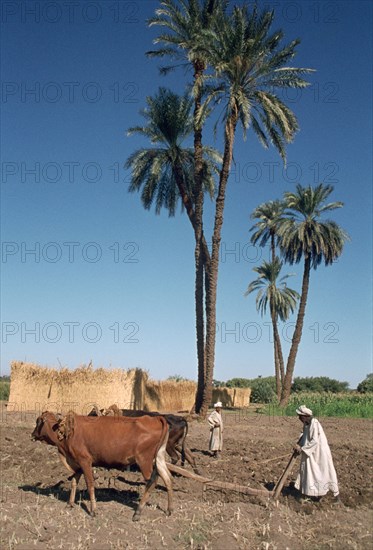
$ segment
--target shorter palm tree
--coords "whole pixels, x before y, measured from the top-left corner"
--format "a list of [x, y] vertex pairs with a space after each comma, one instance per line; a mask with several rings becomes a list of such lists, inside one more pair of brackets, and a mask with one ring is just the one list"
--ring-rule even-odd
[[268, 304], [270, 312], [273, 330], [275, 373], [276, 381], [276, 392], [279, 400], [281, 396], [282, 385], [284, 381], [284, 363], [281, 342], [278, 331], [278, 319], [285, 322], [294, 311], [300, 296], [296, 291], [288, 287], [286, 281], [291, 275], [285, 275], [279, 279], [279, 277], [283, 264], [277, 256], [270, 262], [263, 261], [262, 265], [253, 269], [260, 277], [250, 283], [245, 294], [246, 296], [254, 291], [258, 291], [256, 302], [257, 311], [261, 313], [262, 317], [266, 313]]
[[304, 266], [301, 295], [298, 314], [288, 359], [280, 404], [285, 407], [290, 396], [291, 386], [297, 353], [301, 338], [309, 287], [311, 267], [315, 269], [324, 261], [325, 265], [331, 265], [341, 254], [345, 243], [349, 238], [346, 232], [336, 223], [330, 220], [322, 220], [321, 216], [325, 213], [343, 206], [342, 202], [326, 202], [333, 190], [333, 186], [320, 184], [314, 188], [297, 185], [295, 192], [289, 192], [284, 195], [287, 210], [283, 220], [278, 229], [279, 243], [281, 252], [286, 262], [291, 264], [298, 263], [304, 258]]

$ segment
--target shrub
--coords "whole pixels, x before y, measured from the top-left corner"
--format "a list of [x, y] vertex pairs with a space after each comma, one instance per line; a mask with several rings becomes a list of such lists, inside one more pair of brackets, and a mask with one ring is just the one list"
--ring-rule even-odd
[[364, 380], [358, 384], [357, 389], [358, 393], [364, 393], [373, 392], [373, 374], [371, 373], [372, 374], [368, 374]]
[[340, 393], [348, 391], [349, 382], [341, 382], [337, 380], [326, 377], [307, 377], [303, 378], [299, 377], [296, 377], [292, 385], [292, 392], [299, 392], [303, 391], [316, 392], [323, 392]]
[[276, 400], [275, 381], [275, 377], [268, 377], [264, 378], [259, 378], [252, 380], [250, 386], [252, 391], [251, 392], [250, 401], [254, 403], [270, 403]]
[[260, 376], [254, 379], [240, 378], [235, 378], [231, 379], [226, 382], [225, 386], [231, 388], [251, 388], [250, 401], [254, 403], [271, 403], [275, 399], [276, 395], [275, 387], [276, 389], [275, 377], [266, 377], [262, 378]]
[[235, 378], [228, 380], [225, 385], [226, 387], [233, 388], [244, 388], [251, 387], [253, 381], [251, 379], [241, 378]]
[[0, 381], [0, 400], [5, 400], [6, 402], [9, 398], [10, 388], [10, 381], [2, 377]]

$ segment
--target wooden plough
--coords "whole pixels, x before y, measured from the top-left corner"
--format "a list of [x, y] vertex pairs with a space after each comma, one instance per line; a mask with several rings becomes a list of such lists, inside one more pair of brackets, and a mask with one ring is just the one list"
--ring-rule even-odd
[[178, 466], [166, 462], [169, 471], [200, 482], [207, 486], [228, 490], [232, 490], [249, 495], [256, 496], [272, 497], [278, 499], [283, 486], [291, 471], [293, 465], [297, 456], [297, 453], [293, 452], [285, 469], [279, 480], [272, 491], [263, 488], [261, 489], [257, 489], [235, 483], [224, 482], [198, 475]]

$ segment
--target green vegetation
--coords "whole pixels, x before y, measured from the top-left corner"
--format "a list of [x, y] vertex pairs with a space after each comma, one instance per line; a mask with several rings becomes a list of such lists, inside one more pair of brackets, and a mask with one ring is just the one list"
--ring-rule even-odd
[[253, 381], [252, 379], [242, 378], [234, 378], [229, 380], [225, 383], [220, 381], [219, 385], [224, 386], [231, 388], [242, 388], [251, 387]]
[[261, 403], [266, 404], [265, 412], [274, 415], [294, 416], [296, 408], [303, 404], [312, 409], [315, 416], [325, 416], [363, 418], [373, 418], [373, 375], [369, 375], [358, 386], [357, 391], [348, 391], [348, 382], [342, 382], [326, 377], [315, 377], [295, 378], [292, 388], [292, 392], [288, 404], [285, 408], [280, 408], [276, 401], [276, 377], [258, 377], [254, 379], [240, 378], [232, 378], [225, 383], [220, 381], [221, 386], [242, 388], [249, 387], [253, 390], [250, 399], [251, 403]]
[[[302, 378], [297, 376], [294, 380], [291, 388], [292, 392], [300, 392], [304, 391], [313, 392], [327, 392], [336, 393], [347, 392], [349, 388], [348, 382], [341, 382], [337, 380], [326, 377], [308, 377]], [[373, 383], [372, 385], [372, 392], [373, 390]]]
[[373, 392], [363, 394], [358, 392], [339, 393], [323, 392], [298, 392], [291, 395], [288, 405], [284, 408], [280, 408], [277, 404], [272, 403], [266, 407], [267, 414], [277, 415], [294, 416], [297, 407], [304, 404], [311, 409], [315, 417], [339, 417], [362, 418], [373, 418]]
[[10, 387], [10, 378], [7, 376], [1, 376], [0, 379], [0, 400], [5, 400], [5, 401], [9, 399]]
[[[296, 392], [296, 393], [304, 391], [313, 392], [326, 392], [337, 393], [346, 392], [349, 390], [349, 386], [348, 382], [343, 382], [327, 377], [296, 377], [292, 385], [292, 393]], [[222, 382], [216, 382], [216, 384], [221, 386], [241, 388], [249, 387], [253, 389], [260, 381], [265, 381], [273, 385], [275, 382], [275, 378], [271, 376], [267, 377], [262, 377], [260, 376], [254, 379], [240, 378], [234, 378], [227, 381], [226, 383]], [[373, 387], [373, 376], [372, 378], [372, 389]], [[373, 390], [365, 390], [367, 391], [373, 391]]]
[[357, 387], [357, 391], [360, 393], [364, 393], [373, 392], [373, 373], [369, 373], [366, 377]]
[[251, 392], [250, 401], [254, 403], [271, 403], [275, 399], [276, 395], [276, 379], [273, 375], [269, 377], [259, 377], [254, 379], [236, 378], [227, 381], [225, 385], [226, 387], [237, 388], [244, 388], [248, 387], [252, 390]]
[[250, 397], [250, 401], [254, 403], [264, 403], [268, 404], [277, 401], [276, 396], [276, 381], [275, 377], [268, 377], [264, 378], [259, 378], [253, 381], [251, 388], [252, 390]]

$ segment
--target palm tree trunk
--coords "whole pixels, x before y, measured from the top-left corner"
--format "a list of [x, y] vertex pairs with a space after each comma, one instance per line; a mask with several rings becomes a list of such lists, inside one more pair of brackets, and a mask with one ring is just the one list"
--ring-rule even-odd
[[[284, 363], [281, 342], [278, 330], [277, 324], [277, 320], [275, 312], [271, 312], [273, 328], [275, 363], [276, 389], [276, 394], [279, 402], [281, 397], [285, 374], [284, 371]], [[271, 230], [271, 247], [272, 263], [274, 263], [276, 259], [275, 232]]]
[[198, 412], [201, 408], [203, 397], [203, 390], [205, 386], [205, 334], [204, 311], [204, 274], [207, 278], [208, 275], [211, 258], [203, 230], [203, 173], [202, 175], [203, 165], [202, 132], [200, 129], [196, 139], [198, 162], [194, 161], [199, 171], [199, 178], [196, 183], [195, 207], [185, 188], [183, 174], [181, 166], [177, 165], [175, 168], [175, 178], [182, 201], [194, 230], [195, 236], [195, 301], [196, 323], [197, 348], [198, 368], [198, 380], [195, 404], [193, 408]]
[[219, 257], [221, 237], [221, 230], [223, 223], [223, 219], [226, 189], [231, 166], [236, 125], [237, 125], [237, 114], [233, 113], [226, 124], [224, 153], [222, 167], [220, 172], [218, 193], [216, 201], [214, 228], [212, 239], [212, 247], [210, 267], [206, 274], [208, 281], [206, 297], [206, 337], [205, 360], [205, 382], [203, 390], [203, 398], [201, 407], [197, 412], [203, 417], [205, 416], [212, 399], [212, 386], [214, 369], [215, 353], [216, 327], [216, 310]]
[[[192, 202], [185, 188], [181, 166], [175, 166], [175, 179], [186, 211], [194, 230], [196, 243], [195, 248], [195, 300], [196, 322], [197, 346], [198, 368], [198, 380], [196, 398], [193, 409], [198, 413], [202, 405], [203, 397], [203, 392], [205, 385], [205, 344], [204, 321], [204, 271], [208, 272], [211, 259], [206, 241], [203, 232], [202, 220], [198, 223], [196, 213]], [[203, 208], [202, 208], [200, 216], [202, 216]]]
[[281, 380], [280, 375], [280, 357], [279, 340], [279, 336], [277, 327], [277, 323], [276, 314], [272, 305], [271, 306], [271, 317], [273, 329], [274, 349], [275, 374], [276, 386], [276, 394], [279, 402], [280, 401], [282, 388]]
[[286, 372], [282, 390], [280, 405], [281, 407], [285, 407], [289, 401], [291, 390], [292, 381], [299, 344], [301, 339], [308, 293], [310, 276], [311, 260], [310, 256], [306, 256], [304, 266], [301, 297], [297, 319], [287, 363]]
[[278, 341], [274, 340], [274, 353], [275, 373], [276, 394], [279, 403], [279, 401], [281, 397], [281, 382], [280, 377], [279, 362], [278, 349], [277, 342]]
[[275, 240], [275, 235], [274, 231], [271, 231], [271, 247], [272, 263], [274, 263], [276, 258]]
[[[276, 384], [276, 390], [279, 402], [280, 401], [285, 377], [284, 366], [284, 362], [282, 349], [281, 340], [278, 331], [277, 324], [276, 322], [276, 326], [274, 330], [274, 337], [276, 348], [277, 358], [278, 362], [279, 380], [279, 384]], [[276, 381], [277, 383], [277, 378]]]
[[195, 251], [195, 304], [196, 326], [197, 350], [198, 369], [197, 388], [195, 399], [194, 410], [199, 410], [201, 406], [203, 395], [203, 389], [205, 382], [205, 330], [204, 307], [204, 268], [201, 256], [201, 248], [200, 243], [196, 242]]
[[278, 331], [277, 332], [277, 346], [279, 361], [280, 378], [281, 382], [281, 394], [282, 392], [282, 388], [284, 383], [285, 377], [284, 361], [283, 356], [281, 341]]
[[203, 398], [203, 390], [205, 382], [205, 330], [204, 307], [204, 268], [205, 262], [209, 260], [204, 254], [202, 241], [203, 233], [203, 205], [204, 201], [203, 182], [203, 160], [202, 129], [201, 125], [198, 121], [202, 98], [200, 84], [205, 67], [203, 63], [196, 61], [194, 65], [194, 78], [195, 82], [198, 86], [198, 92], [195, 97], [194, 114], [194, 174], [195, 184], [194, 193], [195, 215], [195, 305], [197, 349], [198, 369], [197, 390], [195, 399], [194, 410], [199, 410], [201, 406]]
[[[182, 201], [187, 213], [187, 214], [196, 235], [197, 222], [195, 210], [192, 202], [185, 188], [183, 174], [181, 166], [176, 166], [175, 171], [175, 178]], [[203, 232], [203, 228], [201, 228], [201, 235], [200, 240], [204, 263], [208, 266], [211, 259], [210, 254], [206, 240]]]

